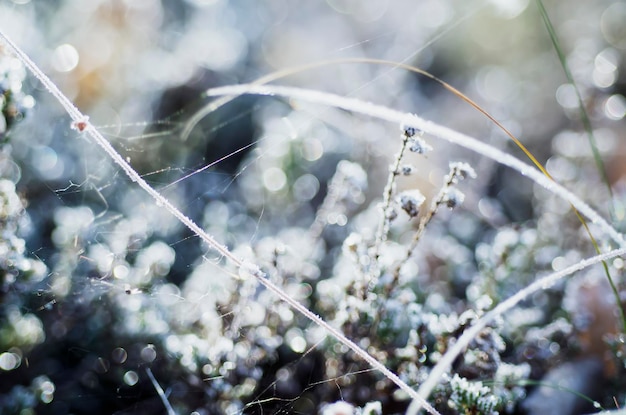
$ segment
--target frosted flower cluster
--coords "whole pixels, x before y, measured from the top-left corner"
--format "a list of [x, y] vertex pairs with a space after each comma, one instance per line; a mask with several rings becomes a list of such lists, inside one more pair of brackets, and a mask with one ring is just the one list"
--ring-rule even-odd
[[[619, 123], [626, 115], [620, 77], [625, 49], [620, 35], [626, 11], [620, 3], [578, 2], [575, 7], [549, 10], [559, 29], [567, 22], [578, 30], [557, 30], [584, 100], [581, 107], [573, 87], [557, 77], [537, 77], [535, 68], [562, 74], [553, 55], [515, 56], [530, 65], [507, 64], [508, 54], [534, 50], [535, 33], [524, 3], [500, 8], [488, 16], [463, 2], [312, 2], [303, 9], [200, 0], [181, 2], [92, 2], [60, 0], [54, 9], [41, 2], [15, 1], [0, 5], [0, 17], [9, 32], [27, 32], [18, 39], [80, 108], [90, 113], [95, 127], [142, 177], [237, 258], [236, 267], [155, 203], [88, 139], [86, 117], [71, 124], [47, 102], [32, 112], [31, 82], [20, 62], [0, 52], [0, 383], [7, 386], [0, 395], [0, 413], [108, 413], [163, 410], [196, 415], [246, 413], [320, 413], [326, 415], [374, 415], [405, 412], [410, 399], [390, 381], [260, 285], [270, 281], [291, 298], [328, 322], [413, 388], [423, 384], [468, 330], [506, 300], [542, 276], [580, 261], [595, 252], [584, 227], [561, 198], [490, 160], [438, 140], [436, 124], [408, 114], [394, 131], [376, 116], [407, 108], [514, 154], [482, 124], [472, 125], [476, 108], [460, 91], [468, 91], [538, 155], [551, 175], [600, 211], [608, 211], [618, 232], [626, 229], [622, 205], [626, 197]], [[623, 384], [626, 350], [616, 306], [602, 272], [595, 270], [538, 291], [486, 325], [467, 343], [428, 399], [440, 413], [490, 415], [521, 412], [530, 381], [550, 380], [565, 362], [603, 355], [612, 374], [602, 406], [626, 400]], [[252, 82], [263, 74], [278, 82], [344, 94], [381, 113], [364, 116], [332, 104], [322, 108], [303, 99], [255, 96], [206, 99], [205, 91], [218, 85]], [[333, 61], [348, 56], [388, 59], [411, 55], [427, 43], [417, 63], [412, 58], [390, 70], [374, 63], [350, 65]], [[504, 23], [521, 36], [483, 38], [490, 22]], [[599, 168], [581, 142], [594, 133], [606, 168]], [[580, 109], [588, 109], [594, 131], [579, 127]], [[447, 85], [433, 75], [403, 70], [416, 63], [456, 86]], [[450, 47], [438, 35], [444, 32], [460, 45], [473, 38], [473, 47]], [[612, 276], [623, 274], [623, 258], [606, 263]], [[590, 225], [602, 251], [613, 247]], [[615, 277], [617, 298], [624, 298], [625, 284]], [[15, 123], [31, 113], [37, 115], [16, 130]], [[291, 70], [300, 61], [311, 65]]]

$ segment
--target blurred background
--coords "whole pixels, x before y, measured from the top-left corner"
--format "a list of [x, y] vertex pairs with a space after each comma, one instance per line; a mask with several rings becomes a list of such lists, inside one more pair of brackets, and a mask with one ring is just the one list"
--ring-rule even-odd
[[[197, 223], [241, 256], [257, 261], [297, 299], [332, 320], [336, 305], [321, 298], [319, 283], [344, 273], [339, 263], [343, 242], [351, 232], [371, 229], [400, 137], [398, 126], [301, 101], [247, 96], [229, 102], [192, 125], [193, 116], [210, 102], [203, 93], [211, 87], [252, 82], [265, 75], [286, 73], [273, 83], [331, 92], [410, 112], [477, 138], [525, 160], [523, 153], [492, 122], [432, 79], [404, 70], [393, 63], [417, 66], [465, 93], [519, 138], [555, 178], [592, 205], [620, 229], [624, 229], [626, 102], [626, 4], [617, 0], [545, 1], [545, 6], [588, 114], [613, 197], [594, 162], [575, 89], [568, 81], [535, 1], [387, 0], [273, 0], [261, 2], [229, 0], [0, 0], [0, 26], [90, 119], [142, 176]], [[161, 382], [178, 413], [315, 413], [340, 398], [359, 406], [381, 400], [385, 413], [403, 412], [407, 402], [384, 385], [374, 391], [358, 375], [335, 387], [327, 379], [363, 369], [343, 360], [341, 347], [321, 346], [324, 336], [277, 300], [236, 274], [225, 262], [139, 191], [86, 135], [70, 128], [70, 119], [39, 82], [0, 47], [0, 80], [4, 96], [0, 169], [5, 206], [2, 216], [5, 242], [0, 337], [0, 412], [24, 414], [105, 413], [166, 413], [147, 369]], [[449, 278], [450, 284], [427, 282], [442, 295], [425, 306], [432, 313], [460, 312], [475, 301], [464, 293], [477, 273], [483, 273], [495, 244], [500, 230], [540, 229], [541, 256], [528, 247], [531, 268], [516, 264], [508, 272], [558, 269], [555, 258], [576, 260], [593, 253], [566, 205], [518, 174], [463, 149], [426, 137], [435, 150], [426, 157], [409, 156], [417, 173], [398, 180], [399, 189], [419, 188], [429, 201], [437, 192], [451, 160], [468, 161], [479, 175], [466, 185], [463, 212], [443, 215], [425, 246], [419, 272]], [[308, 234], [341, 160], [354, 161], [363, 171], [351, 171], [352, 187], [327, 218], [321, 235]], [[557, 352], [532, 366], [535, 379], [564, 359]], [[497, 302], [525, 284], [525, 275], [491, 298]], [[405, 219], [391, 233], [404, 241], [412, 228]], [[541, 325], [564, 313], [542, 309]]]

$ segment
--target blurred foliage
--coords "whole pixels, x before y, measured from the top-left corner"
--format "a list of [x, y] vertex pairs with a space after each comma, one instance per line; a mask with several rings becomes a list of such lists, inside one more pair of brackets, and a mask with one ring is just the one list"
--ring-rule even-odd
[[[503, 134], [469, 106], [428, 79], [396, 69], [369, 64], [330, 63], [335, 59], [368, 57], [408, 63], [427, 70], [475, 99], [524, 142], [556, 179], [608, 217], [609, 197], [584, 136], [576, 94], [563, 73], [537, 9], [527, 1], [385, 1], [101, 0], [1, 0], [0, 24], [45, 70], [151, 184], [235, 254], [257, 264], [292, 297], [343, 331], [412, 386], [418, 386], [466, 328], [496, 305], [540, 277], [592, 255], [592, 245], [567, 203], [517, 174], [404, 126], [389, 126], [336, 109], [271, 98], [239, 98], [212, 112], [183, 137], [187, 121], [208, 102], [202, 94], [209, 87], [245, 82], [298, 64], [330, 62], [276, 81], [351, 96], [419, 114], [522, 156]], [[136, 188], [84, 135], [70, 129], [67, 117], [16, 60], [0, 50], [0, 412], [13, 414], [164, 413], [165, 407], [146, 369], [150, 369], [177, 414], [289, 413], [360, 414], [404, 413], [409, 399], [377, 373], [211, 251]], [[556, 378], [562, 365], [591, 357], [602, 368], [599, 380], [581, 371], [582, 384], [604, 386], [590, 398], [606, 409], [626, 402], [624, 334], [617, 330], [616, 308], [601, 270], [591, 269], [529, 298], [478, 334], [430, 398], [441, 414], [550, 413], [553, 407], [524, 405], [534, 390], [530, 382]], [[626, 8], [622, 2], [594, 0], [545, 4], [589, 116], [614, 198], [613, 226], [623, 231], [626, 194], [624, 159]], [[623, 275], [624, 261], [616, 258], [610, 265], [613, 275]], [[624, 299], [626, 284], [620, 276], [616, 284]]]

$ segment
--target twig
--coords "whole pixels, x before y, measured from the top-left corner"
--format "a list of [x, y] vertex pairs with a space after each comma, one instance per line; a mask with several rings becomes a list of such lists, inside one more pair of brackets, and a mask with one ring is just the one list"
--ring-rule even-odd
[[391, 203], [395, 187], [396, 179], [400, 172], [400, 164], [404, 156], [410, 137], [408, 134], [403, 134], [402, 142], [400, 150], [395, 158], [394, 163], [390, 170], [386, 186], [383, 192], [383, 199], [381, 220], [378, 225], [375, 240], [373, 257], [376, 263], [380, 255], [381, 246], [387, 238], [392, 216], [391, 207]]

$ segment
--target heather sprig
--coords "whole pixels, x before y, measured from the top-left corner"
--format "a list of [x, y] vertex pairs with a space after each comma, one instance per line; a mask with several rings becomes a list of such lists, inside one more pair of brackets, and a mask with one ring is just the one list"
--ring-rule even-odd
[[[615, 304], [587, 294], [604, 292], [592, 267], [576, 280], [568, 277], [601, 261], [616, 275], [624, 270], [624, 240], [618, 207], [611, 211], [613, 222], [602, 219], [606, 193], [585, 149], [574, 143], [575, 104], [587, 106], [595, 128], [594, 157], [605, 157], [616, 205], [624, 191], [617, 124], [626, 114], [618, 80], [624, 55], [620, 34], [622, 5], [585, 4], [580, 16], [600, 15], [602, 31], [590, 36], [587, 23], [567, 35], [575, 49], [558, 53], [572, 68], [580, 93], [573, 98], [570, 84], [559, 87], [548, 59], [529, 56], [515, 69], [500, 58], [527, 48], [492, 37], [474, 47], [497, 51], [498, 63], [488, 64], [491, 53], [475, 54], [464, 46], [445, 56], [446, 75], [459, 89], [411, 64], [420, 52], [418, 63], [441, 73], [442, 50], [436, 41], [487, 6], [512, 25], [530, 27], [524, 5], [504, 6], [491, 2], [467, 7], [469, 14], [459, 18], [454, 1], [435, 6], [454, 9], [454, 18], [424, 22], [428, 5], [393, 4], [404, 13], [341, 5], [308, 5], [306, 14], [283, 13], [280, 31], [268, 30], [276, 14], [264, 5], [249, 9], [232, 2], [188, 1], [184, 13], [172, 14], [179, 6], [157, 2], [102, 2], [81, 11], [66, 27], [72, 2], [61, 0], [59, 10], [43, 12], [38, 2], [10, 2], [0, 6], [1, 33], [27, 31], [26, 49], [43, 52], [44, 72], [7, 37], [0, 55], [0, 214], [0, 299], [0, 381], [20, 381], [0, 394], [0, 412], [79, 412], [105, 404], [110, 413], [157, 406], [169, 413], [317, 412], [329, 415], [374, 415], [420, 411], [482, 415], [520, 411], [531, 383], [552, 378], [564, 361], [600, 350], [614, 376], [601, 405], [624, 401], [624, 336], [615, 331]], [[331, 36], [342, 33], [360, 36], [367, 27], [368, 42], [352, 39], [340, 53], [399, 56], [405, 46], [368, 33], [389, 24], [393, 32], [426, 42], [400, 62], [371, 58], [338, 58], [281, 69], [243, 85], [212, 87], [254, 78], [263, 67], [284, 67]], [[472, 125], [454, 101], [471, 106], [506, 134], [538, 168], [524, 163], [502, 149], [496, 128], [491, 135], [469, 128], [480, 140], [459, 132]], [[25, 65], [64, 106], [71, 119], [39, 104], [33, 121], [12, 129], [32, 105]], [[172, 130], [132, 132], [124, 126], [145, 116], [154, 119], [134, 126], [167, 125]], [[470, 160], [480, 173], [480, 182], [460, 183], [477, 176], [469, 163], [454, 161], [444, 173], [433, 167], [449, 160]], [[325, 33], [304, 43], [299, 35], [323, 20]], [[582, 226], [601, 237], [593, 258]], [[459, 90], [468, 89], [498, 115], [502, 123]], [[305, 81], [310, 90], [270, 84], [289, 76], [293, 86]], [[554, 99], [551, 86], [565, 117], [550, 117]], [[442, 108], [440, 86], [454, 95]], [[113, 114], [115, 128], [95, 127]], [[571, 203], [587, 220], [565, 214]], [[388, 126], [400, 126], [399, 137], [386, 137]], [[84, 51], [86, 45], [110, 44], [111, 48]], [[153, 38], [144, 34], [147, 27], [163, 29]], [[613, 286], [617, 300], [626, 287], [618, 283]], [[74, 364], [50, 370], [69, 356]], [[520, 141], [503, 124], [525, 133]], [[397, 27], [397, 15], [414, 23]], [[272, 96], [239, 98], [242, 93]], [[540, 150], [536, 159], [526, 147]], [[425, 118], [441, 119], [448, 128]], [[389, 161], [389, 147], [398, 151]]]
[[[444, 178], [444, 182], [436, 198], [434, 198], [428, 211], [423, 215], [408, 247], [406, 255], [404, 260], [398, 263], [392, 271], [393, 279], [391, 285], [386, 290], [388, 293], [395, 286], [400, 275], [401, 268], [406, 261], [411, 257], [427, 227], [439, 209], [440, 205], [444, 205], [450, 209], [452, 209], [460, 205], [464, 199], [464, 195], [457, 187], [458, 183], [467, 178], [475, 178], [476, 174], [474, 170], [469, 164], [462, 162], [452, 162], [449, 167], [449, 172]], [[414, 215], [408, 214], [412, 217], [417, 216], [417, 211]]]
[[372, 258], [377, 261], [380, 252], [381, 246], [387, 239], [391, 222], [396, 218], [397, 214], [393, 201], [394, 194], [396, 193], [396, 180], [399, 175], [410, 175], [413, 170], [412, 166], [402, 164], [407, 148], [412, 152], [420, 154], [425, 154], [432, 149], [421, 137], [424, 132], [411, 125], [404, 125], [400, 127], [402, 132], [401, 139], [402, 139], [400, 148], [390, 168], [386, 186], [383, 192], [383, 199], [381, 207], [382, 215], [377, 229]]

